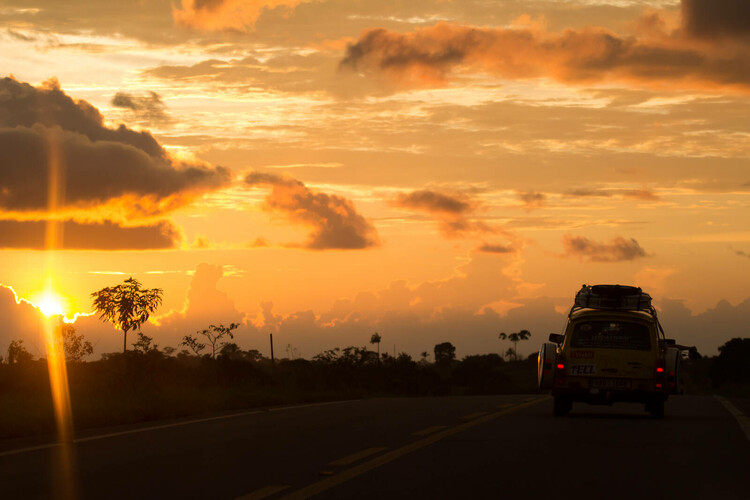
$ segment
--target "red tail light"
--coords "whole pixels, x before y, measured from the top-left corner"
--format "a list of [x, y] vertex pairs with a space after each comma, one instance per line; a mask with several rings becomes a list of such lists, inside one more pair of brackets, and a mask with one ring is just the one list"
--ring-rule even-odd
[[664, 368], [660, 366], [656, 368], [656, 372], [658, 373], [662, 373], [664, 372]]
[[656, 383], [655, 386], [657, 389], [661, 389], [662, 388], [662, 384], [660, 383]]
[[561, 354], [559, 354], [557, 360], [555, 374], [555, 385], [560, 386], [564, 386], [566, 382], [566, 377], [565, 366], [566, 364], [564, 356]]

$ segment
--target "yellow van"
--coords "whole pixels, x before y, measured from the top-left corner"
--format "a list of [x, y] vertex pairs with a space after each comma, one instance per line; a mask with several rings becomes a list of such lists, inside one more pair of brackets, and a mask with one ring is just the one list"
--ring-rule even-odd
[[664, 403], [669, 395], [680, 392], [679, 368], [683, 346], [677, 346], [673, 340], [665, 338], [649, 296], [636, 287], [616, 285], [584, 286], [577, 294], [575, 304], [569, 314], [564, 334], [550, 334], [550, 343], [544, 344], [539, 354], [539, 387], [550, 390], [554, 398], [554, 416], [562, 416], [571, 411], [573, 402], [584, 402], [592, 404], [610, 404], [620, 401], [645, 403], [645, 408], [655, 419], [664, 417]]

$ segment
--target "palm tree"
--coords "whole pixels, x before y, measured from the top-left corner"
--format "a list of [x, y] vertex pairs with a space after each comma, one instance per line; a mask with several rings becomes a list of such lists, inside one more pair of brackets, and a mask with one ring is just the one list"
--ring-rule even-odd
[[123, 352], [126, 352], [127, 346], [126, 338], [127, 332], [133, 329], [140, 329], [140, 327], [158, 307], [162, 302], [163, 290], [159, 288], [143, 289], [139, 281], [134, 278], [130, 277], [121, 284], [113, 287], [106, 287], [91, 294], [94, 310], [101, 313], [100, 320], [112, 322], [115, 327], [123, 331]]
[[517, 353], [517, 343], [521, 341], [529, 339], [531, 335], [529, 331], [525, 329], [515, 333], [507, 334], [503, 332], [499, 334], [499, 338], [503, 340], [508, 339], [514, 344], [513, 353], [514, 360], [518, 360]]
[[371, 344], [377, 344], [378, 361], [380, 359], [379, 348], [381, 340], [381, 336], [376, 332], [372, 334], [370, 341]]

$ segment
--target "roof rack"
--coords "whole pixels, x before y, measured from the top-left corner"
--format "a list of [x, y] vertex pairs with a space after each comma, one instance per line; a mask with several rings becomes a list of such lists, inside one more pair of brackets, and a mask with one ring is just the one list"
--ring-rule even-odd
[[651, 302], [651, 296], [638, 287], [622, 285], [595, 285], [591, 286], [584, 284], [576, 295], [574, 304], [571, 309], [568, 316], [570, 318], [574, 312], [583, 309], [593, 309], [623, 311], [640, 311], [650, 314], [656, 322], [661, 335], [665, 336], [663, 329], [659, 322], [656, 311]]

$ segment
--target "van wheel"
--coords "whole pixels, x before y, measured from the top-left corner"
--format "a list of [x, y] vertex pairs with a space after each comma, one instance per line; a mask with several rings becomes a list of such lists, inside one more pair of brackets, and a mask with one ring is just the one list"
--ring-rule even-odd
[[650, 414], [652, 418], [657, 419], [662, 419], [664, 416], [664, 402], [662, 401], [657, 402], [647, 403], [645, 406], [646, 411]]
[[572, 409], [572, 401], [565, 398], [558, 396], [554, 396], [554, 405], [553, 412], [554, 416], [558, 417], [567, 415]]

